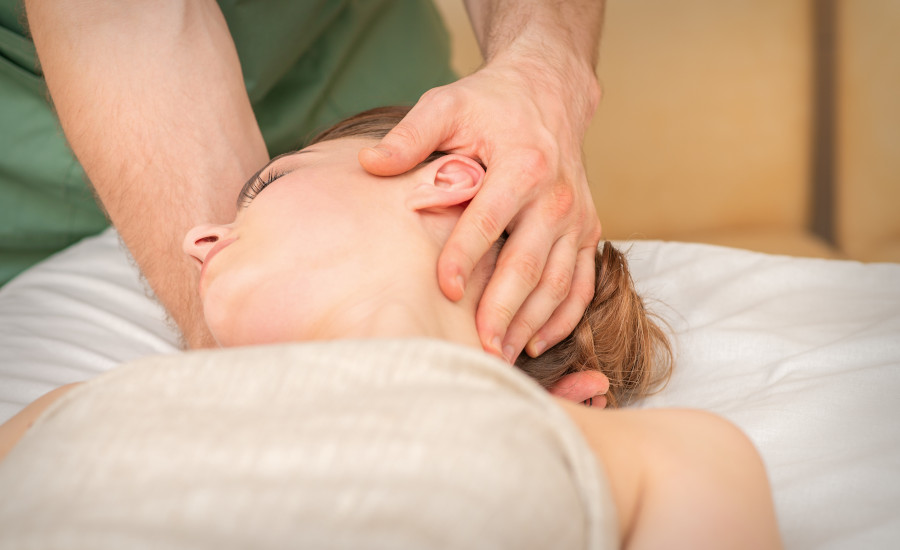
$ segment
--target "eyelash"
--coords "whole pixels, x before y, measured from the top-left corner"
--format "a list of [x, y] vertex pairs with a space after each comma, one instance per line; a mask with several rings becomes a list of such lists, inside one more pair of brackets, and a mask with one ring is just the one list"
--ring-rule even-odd
[[284, 175], [284, 172], [278, 171], [271, 171], [264, 177], [259, 175], [248, 188], [243, 192], [241, 194], [239, 202], [241, 207], [245, 207], [260, 193], [269, 185], [279, 178]]

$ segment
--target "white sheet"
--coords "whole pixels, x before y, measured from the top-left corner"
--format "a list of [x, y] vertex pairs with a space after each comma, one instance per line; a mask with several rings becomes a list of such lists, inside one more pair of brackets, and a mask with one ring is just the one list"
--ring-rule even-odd
[[[782, 534], [788, 548], [891, 548], [900, 538], [900, 335], [900, 265], [792, 258], [696, 244], [638, 242], [626, 243], [637, 286], [675, 331], [678, 363], [671, 384], [663, 392], [644, 401], [640, 407], [675, 406], [701, 408], [717, 412], [741, 426], [759, 447], [771, 475]], [[29, 271], [0, 290], [0, 420], [5, 420], [28, 402], [57, 385], [94, 376], [126, 360], [150, 354], [176, 352], [178, 340], [159, 307], [148, 300], [134, 270], [111, 231], [81, 243]]]

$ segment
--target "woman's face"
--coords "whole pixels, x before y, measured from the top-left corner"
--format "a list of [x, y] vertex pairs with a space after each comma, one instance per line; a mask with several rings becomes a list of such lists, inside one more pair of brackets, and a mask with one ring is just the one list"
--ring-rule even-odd
[[220, 344], [226, 346], [277, 342], [315, 336], [315, 321], [353, 301], [354, 287], [386, 262], [372, 260], [379, 254], [411, 252], [386, 242], [402, 216], [395, 178], [380, 178], [364, 172], [357, 160], [358, 150], [371, 144], [371, 140], [352, 138], [319, 143], [299, 152], [277, 158], [261, 172], [259, 180], [272, 182], [260, 190], [258, 181], [252, 180], [248, 197], [242, 197], [237, 217], [232, 224], [199, 226], [189, 232], [184, 243], [185, 252], [195, 258], [201, 267], [199, 290], [209, 328]]

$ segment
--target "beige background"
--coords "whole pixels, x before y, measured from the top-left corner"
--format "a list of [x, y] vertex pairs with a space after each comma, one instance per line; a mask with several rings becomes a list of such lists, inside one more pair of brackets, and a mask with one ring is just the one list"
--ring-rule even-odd
[[[707, 242], [786, 254], [900, 261], [900, 41], [900, 3], [895, 0], [835, 0], [835, 137], [833, 141], [836, 206], [832, 217], [836, 243], [830, 244], [812, 233], [814, 137], [813, 72], [815, 58], [813, 0], [608, 0], [598, 73], [605, 94], [585, 141], [586, 167], [606, 238], [653, 238]], [[460, 0], [437, 0], [454, 40], [454, 67], [463, 75], [477, 68], [482, 60]]]
[[837, 219], [838, 243], [850, 256], [866, 259], [900, 262], [900, 3], [896, 0], [845, 0], [839, 3], [838, 15], [841, 22], [841, 43], [838, 60], [841, 70], [838, 87], [839, 98], [838, 127], [837, 197], [840, 207]]

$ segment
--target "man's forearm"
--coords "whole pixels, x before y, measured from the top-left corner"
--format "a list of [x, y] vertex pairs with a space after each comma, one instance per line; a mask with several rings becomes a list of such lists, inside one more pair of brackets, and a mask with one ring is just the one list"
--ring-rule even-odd
[[570, 0], [555, 2], [541, 0], [466, 0], [466, 7], [484, 59], [489, 62], [497, 55], [506, 51], [520, 49], [524, 53], [532, 50], [541, 54], [566, 55], [568, 61], [579, 63], [591, 70], [596, 66], [598, 45], [603, 20], [604, 0]]
[[191, 347], [212, 344], [196, 291], [198, 270], [180, 248], [187, 229], [202, 222], [228, 223], [234, 218], [236, 197], [242, 183], [269, 158], [245, 90], [236, 50], [220, 10], [214, 1], [157, 2], [76, 0], [52, 2], [26, 1], [29, 25], [52, 98], [66, 136], [108, 214], [161, 302], [179, 325]]

